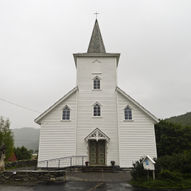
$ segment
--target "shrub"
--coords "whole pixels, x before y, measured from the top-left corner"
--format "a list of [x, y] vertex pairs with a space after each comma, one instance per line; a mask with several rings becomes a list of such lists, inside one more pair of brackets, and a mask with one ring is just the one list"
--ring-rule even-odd
[[169, 155], [158, 158], [156, 162], [156, 169], [159, 171], [163, 169], [166, 169], [170, 171], [177, 171], [186, 174], [187, 172], [187, 174], [191, 173], [191, 151], [185, 151], [184, 153], [174, 154], [170, 156]]
[[27, 160], [32, 158], [32, 154], [31, 151], [27, 150], [28, 149], [23, 146], [21, 147], [14, 148], [14, 150], [17, 160]]
[[181, 181], [182, 179], [182, 174], [178, 172], [174, 172], [164, 169], [166, 170], [161, 170], [160, 174], [159, 175], [160, 178], [166, 180]]
[[141, 160], [135, 162], [134, 164], [133, 162], [133, 168], [131, 172], [131, 174], [134, 180], [141, 179], [145, 178], [147, 173], [145, 169], [144, 171], [143, 162], [143, 158], [139, 159]]

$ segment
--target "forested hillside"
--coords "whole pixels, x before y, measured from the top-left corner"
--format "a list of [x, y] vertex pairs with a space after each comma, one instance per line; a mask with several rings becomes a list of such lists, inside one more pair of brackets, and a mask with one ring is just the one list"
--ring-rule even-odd
[[191, 128], [191, 112], [187, 113], [182, 115], [176, 116], [166, 119], [166, 120], [174, 123], [179, 124], [183, 126], [190, 126]]

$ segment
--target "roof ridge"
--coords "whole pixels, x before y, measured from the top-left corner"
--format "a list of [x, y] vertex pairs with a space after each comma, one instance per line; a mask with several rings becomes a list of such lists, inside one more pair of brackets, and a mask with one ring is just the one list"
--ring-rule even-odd
[[71, 95], [78, 90], [78, 86], [75, 87], [67, 93], [52, 105], [46, 110], [41, 114], [34, 120], [36, 123], [40, 124], [40, 120], [43, 118], [51, 111], [58, 105], [66, 99]]
[[125, 97], [127, 98], [134, 104], [139, 108], [145, 113], [152, 119], [157, 123], [159, 122], [158, 118], [155, 116], [150, 112], [146, 109], [134, 99], [121, 89], [120, 89], [117, 85], [116, 90], [120, 93]]

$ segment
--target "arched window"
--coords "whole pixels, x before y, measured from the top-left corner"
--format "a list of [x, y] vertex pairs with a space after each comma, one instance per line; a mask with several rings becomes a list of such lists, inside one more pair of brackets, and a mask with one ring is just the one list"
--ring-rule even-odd
[[132, 120], [132, 111], [129, 106], [127, 106], [124, 111], [125, 120]]
[[99, 104], [98, 103], [94, 105], [93, 111], [93, 115], [96, 116], [101, 116], [101, 108]]
[[95, 77], [93, 81], [93, 88], [96, 89], [100, 89], [100, 79], [97, 77]]
[[63, 112], [62, 119], [65, 120], [69, 120], [70, 118], [70, 108], [67, 106], [65, 106], [63, 110]]

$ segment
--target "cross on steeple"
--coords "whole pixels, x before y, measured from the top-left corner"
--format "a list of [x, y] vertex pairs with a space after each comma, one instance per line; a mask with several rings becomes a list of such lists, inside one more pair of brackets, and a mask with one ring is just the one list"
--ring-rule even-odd
[[93, 13], [96, 15], [96, 20], [98, 15], [99, 14], [101, 14], [97, 12]]

